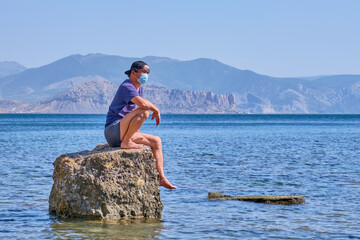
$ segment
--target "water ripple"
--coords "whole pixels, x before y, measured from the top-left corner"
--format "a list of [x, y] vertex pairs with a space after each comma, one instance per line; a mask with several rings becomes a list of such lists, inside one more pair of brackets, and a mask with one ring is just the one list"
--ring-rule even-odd
[[[48, 197], [52, 184], [53, 161], [60, 155], [67, 152], [74, 152], [92, 148], [105, 140], [103, 136], [104, 115], [6, 115], [0, 115], [0, 238], [5, 239], [177, 239], [324, 239], [341, 239], [360, 238], [360, 206], [358, 202], [360, 195], [360, 115], [167, 115], [163, 116], [163, 123], [156, 129], [152, 121], [147, 121], [141, 130], [159, 136], [163, 139], [166, 174], [180, 188], [176, 191], [160, 190], [164, 206], [162, 222], [113, 223], [98, 221], [59, 220], [48, 215]], [[234, 201], [207, 201], [207, 194], [210, 190], [235, 195], [278, 195], [297, 194], [306, 196], [306, 205], [293, 206], [271, 205]]]

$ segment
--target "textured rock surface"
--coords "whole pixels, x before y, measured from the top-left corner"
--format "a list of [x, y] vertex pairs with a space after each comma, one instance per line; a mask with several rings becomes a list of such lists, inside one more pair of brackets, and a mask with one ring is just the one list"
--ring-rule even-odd
[[163, 207], [160, 197], [160, 191], [158, 183], [158, 174], [155, 167], [156, 163], [151, 152], [147, 147], [139, 150], [126, 150], [118, 148], [111, 148], [106, 144], [100, 144], [94, 150], [65, 154], [58, 157], [54, 163], [54, 169], [53, 178], [54, 182], [49, 199], [49, 212], [60, 217], [81, 217], [117, 219], [144, 218], [160, 218]]
[[200, 113], [214, 114], [225, 113], [241, 113], [235, 110], [235, 94], [214, 94], [213, 92], [197, 91], [192, 91], [176, 89], [170, 89], [148, 85], [144, 87], [144, 97], [148, 99], [158, 107], [162, 112], [167, 113], [177, 114]]
[[231, 200], [246, 201], [250, 201], [259, 203], [276, 204], [290, 205], [299, 204], [304, 204], [305, 200], [303, 196], [296, 195], [276, 196], [233, 196], [227, 195], [217, 192], [209, 192], [208, 195], [208, 199], [211, 200]]

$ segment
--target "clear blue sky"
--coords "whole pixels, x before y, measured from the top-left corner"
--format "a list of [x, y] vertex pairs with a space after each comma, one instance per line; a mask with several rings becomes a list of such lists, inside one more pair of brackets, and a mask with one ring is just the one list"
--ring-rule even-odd
[[16, 61], [28, 67], [38, 67], [72, 54], [100, 53], [130, 57], [161, 56], [182, 60], [189, 60], [203, 57], [215, 59], [240, 69], [248, 69], [263, 74], [274, 76], [303, 76], [329, 74], [360, 74], [360, 0], [204, 0], [168, 0], [138, 1], [104, 0], [100, 1], [82, 0], [0, 0], [0, 61]]

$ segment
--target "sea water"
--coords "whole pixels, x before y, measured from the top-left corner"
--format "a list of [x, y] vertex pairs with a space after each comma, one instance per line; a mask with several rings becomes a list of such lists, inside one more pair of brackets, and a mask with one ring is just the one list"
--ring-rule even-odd
[[[163, 142], [165, 173], [170, 181], [178, 186], [177, 190], [161, 189], [161, 197], [164, 207], [162, 221], [116, 222], [77, 220], [62, 220], [48, 214], [48, 199], [52, 184], [53, 161], [61, 154], [95, 148], [97, 144], [105, 142], [103, 134], [105, 115], [0, 114], [0, 239], [186, 239], [352, 239], [360, 237], [360, 115], [162, 115], [162, 123], [155, 128], [155, 121], [147, 120], [141, 131], [160, 136]], [[232, 195], [304, 195], [306, 202], [302, 205], [287, 206], [235, 201], [207, 201], [207, 192], [220, 192]]]

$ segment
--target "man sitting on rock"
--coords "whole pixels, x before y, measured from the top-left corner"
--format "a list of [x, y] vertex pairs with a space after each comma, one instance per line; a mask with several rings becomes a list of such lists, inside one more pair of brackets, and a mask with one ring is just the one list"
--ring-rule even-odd
[[149, 67], [144, 61], [136, 61], [131, 66], [130, 70], [126, 71], [125, 73], [129, 78], [120, 85], [110, 106], [107, 115], [105, 127], [105, 137], [109, 145], [113, 147], [119, 147], [127, 149], [138, 149], [142, 148], [142, 144], [150, 146], [156, 161], [157, 170], [160, 176], [159, 185], [169, 189], [176, 189], [177, 187], [171, 184], [165, 177], [163, 169], [163, 159], [161, 138], [152, 135], [139, 132], [140, 128], [149, 116], [149, 110], [153, 112], [151, 120], [156, 119], [156, 126], [160, 125], [160, 112], [158, 108], [149, 101], [141, 97], [143, 90], [142, 85], [146, 83], [148, 79], [148, 75], [150, 71]]

